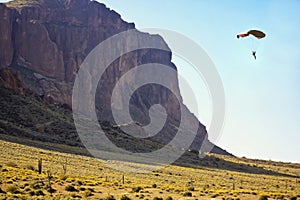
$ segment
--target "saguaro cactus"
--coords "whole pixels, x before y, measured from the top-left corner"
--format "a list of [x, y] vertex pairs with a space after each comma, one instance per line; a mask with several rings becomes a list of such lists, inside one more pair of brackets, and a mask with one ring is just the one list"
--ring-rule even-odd
[[41, 174], [42, 172], [42, 158], [39, 158], [38, 161], [38, 173]]

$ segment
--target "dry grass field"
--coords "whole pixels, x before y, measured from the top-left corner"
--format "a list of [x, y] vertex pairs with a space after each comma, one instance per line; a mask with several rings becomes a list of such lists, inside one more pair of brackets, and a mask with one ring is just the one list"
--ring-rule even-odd
[[[124, 167], [130, 165], [137, 168], [143, 168], [152, 169], [147, 173], [139, 173], [123, 172], [115, 170], [107, 166], [105, 161], [86, 156], [64, 153], [52, 150], [47, 150], [43, 149], [0, 140], [1, 155], [0, 160], [0, 199], [115, 199], [119, 200], [134, 199], [162, 200], [181, 199], [243, 199], [247, 200], [258, 199], [300, 199], [300, 164], [286, 163], [238, 158], [216, 155], [207, 155], [209, 158], [219, 162], [228, 162], [243, 166], [244, 165], [265, 170], [265, 172], [277, 172], [275, 173], [253, 173], [207, 166], [201, 166], [197, 165], [188, 167], [172, 165], [158, 169], [154, 166], [134, 163], [117, 163], [117, 165]], [[42, 158], [42, 173], [38, 174], [38, 159]], [[68, 148], [70, 147], [61, 145], [57, 149]], [[40, 144], [47, 146], [44, 142]]]

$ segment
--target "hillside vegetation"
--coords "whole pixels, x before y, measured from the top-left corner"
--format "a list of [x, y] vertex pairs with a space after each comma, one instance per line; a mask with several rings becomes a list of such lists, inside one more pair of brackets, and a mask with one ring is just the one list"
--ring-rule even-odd
[[[300, 164], [255, 160], [210, 154], [203, 159], [199, 159], [197, 151], [186, 151], [184, 155], [172, 165], [159, 170], [156, 166], [139, 163], [129, 163], [113, 161], [106, 161], [93, 158], [82, 145], [74, 127], [71, 111], [61, 106], [45, 103], [41, 97], [34, 95], [19, 95], [10, 90], [0, 87], [0, 146], [1, 150], [0, 163], [0, 199], [69, 199], [76, 198], [99, 199], [174, 199], [257, 199], [267, 197], [271, 199], [294, 199], [300, 196]], [[130, 150], [138, 150], [145, 147], [156, 149], [162, 144], [149, 140], [139, 142], [135, 141], [119, 129], [106, 125], [106, 133], [110, 140], [114, 141], [122, 147], [126, 146]], [[109, 168], [106, 164], [107, 162], [114, 163], [125, 170], [128, 166], [138, 169], [150, 169], [150, 173], [125, 173]], [[42, 159], [42, 174], [37, 173], [39, 159]], [[103, 152], [108, 153], [103, 148]]]
[[[106, 165], [107, 161], [96, 159], [91, 157], [73, 154], [63, 153], [56, 151], [42, 149], [0, 140], [1, 155], [0, 160], [0, 199], [73, 199], [77, 198], [90, 199], [164, 199], [250, 199], [261, 199], [265, 197], [269, 199], [295, 199], [300, 198], [300, 180], [298, 176], [300, 173], [300, 165], [296, 164], [267, 161], [255, 160], [216, 155], [207, 155], [207, 167], [195, 165], [187, 167], [172, 165], [159, 169], [158, 170], [157, 166], [133, 163], [126, 163], [118, 162], [117, 164], [125, 168], [130, 165], [131, 167], [151, 169], [149, 173], [141, 173], [121, 172], [110, 168]], [[226, 162], [224, 161], [243, 166], [244, 165], [264, 169], [271, 172], [276, 171], [279, 175], [249, 173], [220, 169], [212, 166], [214, 162]], [[55, 148], [66, 149], [73, 148], [73, 152], [77, 151], [79, 153], [82, 149], [78, 147], [71, 147], [57, 144]], [[42, 173], [38, 174], [38, 159], [42, 158]], [[35, 140], [35, 144], [47, 147], [47, 143], [40, 143]], [[8, 137], [3, 134], [2, 137]]]
[[[76, 146], [81, 147], [83, 146], [79, 137], [76, 131], [71, 110], [67, 109], [60, 105], [50, 104], [43, 101], [42, 97], [35, 95], [23, 95], [17, 94], [11, 90], [0, 87], [0, 105], [1, 109], [0, 116], [0, 133], [21, 138], [25, 138], [38, 141], [54, 143], [55, 144], [65, 144], [71, 146]], [[115, 143], [118, 147], [126, 148], [131, 151], [140, 151], [146, 149], [157, 149], [161, 147], [161, 143], [146, 139], [141, 141], [123, 132], [120, 128], [109, 125], [105, 125], [105, 132], [108, 138]], [[18, 141], [22, 143], [22, 139]]]

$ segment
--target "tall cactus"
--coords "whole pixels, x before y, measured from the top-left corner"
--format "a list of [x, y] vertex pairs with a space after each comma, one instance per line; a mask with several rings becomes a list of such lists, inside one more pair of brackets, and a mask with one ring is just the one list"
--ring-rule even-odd
[[39, 158], [38, 161], [38, 173], [41, 174], [42, 172], [42, 158]]

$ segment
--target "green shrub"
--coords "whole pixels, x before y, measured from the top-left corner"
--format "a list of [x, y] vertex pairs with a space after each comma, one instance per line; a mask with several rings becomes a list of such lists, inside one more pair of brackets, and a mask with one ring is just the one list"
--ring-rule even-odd
[[7, 166], [13, 167], [17, 167], [17, 164], [13, 162], [9, 162], [8, 161]]
[[104, 200], [117, 200], [114, 198], [115, 197], [111, 195], [111, 196], [106, 197]]
[[19, 188], [15, 185], [11, 185], [13, 186], [9, 186], [7, 189], [7, 192], [14, 194], [19, 194], [20, 193]]
[[163, 200], [163, 198], [159, 197], [154, 197], [153, 200]]
[[76, 192], [77, 190], [73, 185], [69, 185], [65, 187], [65, 190], [71, 192]]
[[82, 199], [82, 197], [76, 193], [72, 193], [70, 196], [73, 198]]
[[195, 190], [193, 186], [189, 186], [191, 187], [188, 187], [189, 192], [190, 191], [194, 191]]
[[284, 200], [285, 199], [284, 195], [278, 195], [277, 194], [276, 199], [280, 200]]
[[42, 190], [37, 190], [35, 193], [35, 195], [40, 196], [44, 196], [45, 195]]
[[130, 198], [125, 195], [124, 194], [121, 198], [121, 200], [132, 200]]
[[29, 193], [27, 193], [31, 196], [34, 196], [35, 194], [35, 192], [33, 191], [29, 191]]
[[48, 187], [47, 190], [50, 194], [51, 192], [51, 194], [56, 192], [56, 190], [54, 188], [50, 187]]
[[67, 175], [63, 175], [59, 177], [59, 178], [64, 181], [69, 177]]
[[44, 183], [40, 181], [36, 181], [32, 183], [31, 182], [31, 187], [34, 189], [41, 189], [44, 185]]
[[137, 187], [132, 188], [132, 191], [138, 193], [141, 189], [142, 191], [142, 187], [139, 186]]
[[290, 200], [297, 200], [297, 197], [295, 196], [291, 197], [290, 196]]
[[169, 197], [166, 198], [166, 200], [173, 200], [173, 198], [169, 196]]
[[31, 165], [27, 165], [26, 168], [27, 169], [34, 171], [35, 171], [35, 170], [34, 166]]
[[84, 197], [89, 197], [93, 195], [93, 194], [90, 190], [86, 190], [84, 193]]
[[152, 186], [153, 188], [157, 188], [157, 184], [154, 183]]
[[0, 194], [5, 194], [6, 192], [1, 189], [1, 186], [0, 188]]
[[192, 197], [192, 193], [188, 191], [188, 192], [183, 193], [183, 196], [188, 197]]
[[264, 195], [260, 196], [259, 200], [268, 200], [268, 196]]

